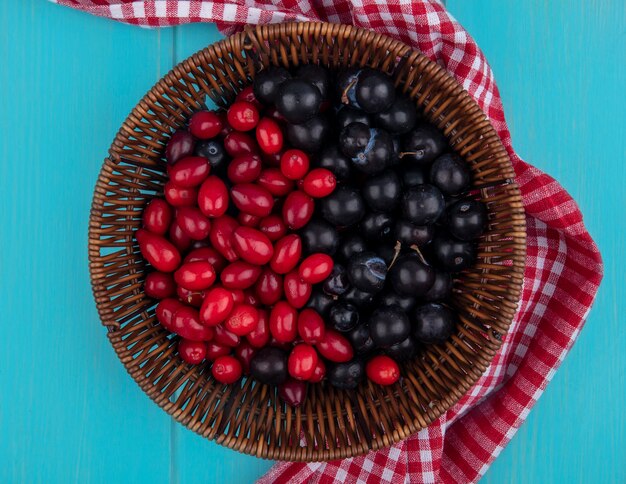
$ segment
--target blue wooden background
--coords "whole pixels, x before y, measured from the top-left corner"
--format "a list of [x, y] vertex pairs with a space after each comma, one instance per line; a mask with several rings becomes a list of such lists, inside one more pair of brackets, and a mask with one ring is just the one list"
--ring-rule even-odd
[[[101, 482], [192, 483], [251, 482], [272, 464], [236, 453], [204, 440], [173, 421], [141, 392], [119, 363], [98, 321], [89, 284], [86, 247], [89, 206], [99, 167], [116, 130], [137, 100], [176, 63], [220, 36], [212, 25], [195, 25], [163, 30], [144, 30], [93, 17], [39, 0], [4, 0], [0, 2], [0, 320], [3, 336], [0, 357], [0, 482]], [[625, 166], [626, 10], [623, 0], [592, 0], [503, 2], [499, 0], [448, 0], [448, 7], [483, 47], [498, 79], [516, 147], [522, 156], [559, 179], [580, 203], [589, 229], [602, 248], [607, 274], [591, 316], [575, 347], [523, 427], [485, 476], [484, 482], [626, 482], [626, 335], [625, 214], [626, 170]]]

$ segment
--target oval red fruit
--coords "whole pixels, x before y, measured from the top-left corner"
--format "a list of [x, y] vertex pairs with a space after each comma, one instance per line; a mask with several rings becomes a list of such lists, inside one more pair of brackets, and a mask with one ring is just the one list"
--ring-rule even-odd
[[142, 254], [149, 263], [157, 270], [163, 272], [172, 272], [176, 270], [180, 264], [181, 260], [180, 254], [174, 245], [160, 235], [153, 234], [144, 229], [139, 229], [136, 233], [136, 237]]
[[258, 226], [259, 230], [267, 236], [271, 241], [275, 241], [285, 236], [287, 231], [287, 228], [281, 216], [273, 214], [261, 219]]
[[274, 249], [274, 253], [270, 262], [270, 266], [273, 271], [279, 274], [286, 274], [296, 267], [301, 256], [302, 248], [302, 243], [300, 237], [295, 234], [291, 234], [282, 238], [275, 243]]
[[144, 284], [144, 291], [146, 295], [155, 299], [162, 299], [172, 297], [176, 292], [176, 288], [174, 280], [171, 274], [157, 271], [147, 274]]
[[236, 97], [236, 101], [244, 101], [252, 104], [258, 109], [262, 109], [263, 105], [257, 100], [254, 94], [252, 84], [243, 89], [238, 93]]
[[172, 298], [166, 298], [159, 302], [156, 308], [156, 315], [157, 319], [164, 327], [170, 331], [173, 331], [173, 318], [174, 314], [179, 308], [183, 306], [181, 302], [176, 299]]
[[286, 151], [285, 151], [281, 157], [280, 170], [284, 176], [291, 180], [297, 180], [303, 178], [307, 173], [309, 169], [309, 164], [310, 164], [308, 155], [303, 151], [296, 149], [291, 149]]
[[285, 276], [284, 281], [284, 292], [287, 300], [294, 308], [302, 308], [308, 301], [311, 295], [312, 289], [312, 285], [302, 280], [301, 279], [297, 271], [292, 271]]
[[260, 275], [262, 270], [261, 267], [242, 261], [234, 261], [225, 268], [224, 268], [220, 275], [221, 280], [224, 287], [232, 289], [246, 289], [252, 286], [256, 281]]
[[293, 191], [295, 185], [293, 181], [289, 179], [277, 168], [265, 168], [260, 174], [257, 181], [258, 184], [269, 191], [273, 196], [284, 196]]
[[233, 356], [226, 355], [217, 357], [214, 361], [211, 370], [212, 376], [219, 382], [225, 384], [232, 384], [241, 378], [242, 374], [242, 370], [241, 363]]
[[224, 139], [224, 147], [229, 156], [234, 157], [252, 153], [258, 153], [258, 146], [252, 137], [247, 133], [233, 131], [226, 135]]
[[259, 122], [256, 129], [256, 138], [259, 146], [262, 151], [269, 154], [279, 153], [283, 146], [283, 133], [278, 123], [270, 118], [262, 118]]
[[214, 327], [215, 334], [214, 341], [219, 344], [230, 347], [236, 347], [241, 341], [239, 336], [233, 333], [228, 330], [222, 325], [218, 325]]
[[246, 335], [246, 338], [251, 345], [256, 348], [261, 348], [267, 345], [270, 339], [269, 318], [269, 314], [267, 310], [259, 309], [258, 312], [258, 319], [256, 328], [252, 331]]
[[296, 338], [297, 332], [297, 310], [285, 301], [279, 301], [272, 309], [270, 315], [270, 331], [272, 335], [278, 342], [283, 343], [291, 342]]
[[220, 287], [216, 287], [207, 292], [201, 307], [200, 310], [200, 314], [201, 322], [208, 326], [216, 326], [225, 320], [231, 312], [234, 306], [233, 296], [231, 291]]
[[180, 159], [191, 154], [193, 151], [195, 142], [192, 135], [188, 132], [184, 130], [180, 130], [173, 133], [173, 134], [166, 144], [165, 155], [167, 162], [170, 166], [175, 164]]
[[192, 250], [186, 255], [183, 261], [184, 263], [198, 261], [206, 261], [212, 264], [216, 272], [220, 272], [227, 264], [227, 260], [212, 247], [201, 247]]
[[164, 186], [164, 194], [167, 201], [171, 206], [178, 207], [196, 205], [198, 193], [195, 188], [190, 188], [180, 187], [176, 185], [171, 181], [167, 181]]
[[244, 375], [250, 374], [250, 363], [253, 357], [256, 353], [257, 349], [250, 345], [248, 342], [244, 341], [240, 345], [236, 347], [234, 351], [234, 355], [239, 361], [241, 363]]
[[262, 165], [260, 158], [256, 155], [248, 154], [237, 157], [230, 162], [227, 169], [227, 177], [234, 183], [250, 183], [257, 179], [261, 173]]
[[268, 267], [264, 268], [255, 285], [255, 292], [262, 304], [266, 306], [271, 306], [281, 299], [283, 292], [283, 278]]
[[197, 203], [200, 209], [205, 216], [214, 218], [224, 215], [228, 208], [229, 200], [228, 189], [222, 180], [216, 176], [209, 176], [202, 184], [200, 187], [197, 198]]
[[243, 336], [248, 334], [256, 328], [258, 321], [258, 310], [249, 304], [241, 304], [234, 307], [227, 318], [224, 323], [224, 327], [231, 332], [239, 336]]
[[298, 190], [290, 193], [286, 198], [283, 205], [282, 212], [283, 219], [288, 227], [293, 230], [297, 230], [303, 227], [308, 223], [312, 216], [315, 208], [313, 199], [303, 192]]
[[366, 363], [366, 372], [368, 379], [377, 384], [382, 385], [391, 385], [397, 382], [400, 377], [400, 370], [398, 364], [393, 359], [388, 356], [382, 355], [378, 355]]
[[176, 219], [175, 218], [170, 227], [168, 235], [170, 241], [180, 252], [184, 252], [190, 247], [194, 240], [186, 234]]
[[183, 338], [179, 341], [178, 346], [178, 350], [181, 357], [185, 361], [190, 364], [196, 365], [202, 362], [206, 356], [207, 350], [207, 346], [205, 342], [188, 340]]
[[325, 324], [321, 315], [311, 308], [306, 308], [299, 313], [298, 320], [298, 333], [304, 342], [313, 345], [318, 343], [323, 340], [325, 332]]
[[322, 358], [318, 358], [317, 364], [314, 370], [312, 375], [309, 379], [309, 382], [316, 383], [320, 382], [324, 379], [326, 372], [326, 367], [324, 363]]
[[209, 288], [216, 281], [216, 274], [214, 268], [209, 262], [203, 261], [196, 261], [183, 264], [174, 274], [174, 279], [178, 285], [192, 291], [200, 291]]
[[192, 291], [185, 288], [181, 286], [176, 286], [176, 293], [180, 301], [191, 306], [198, 308], [201, 306], [204, 298], [204, 291]]
[[187, 188], [197, 186], [205, 180], [209, 174], [210, 170], [210, 165], [205, 157], [189, 156], [179, 160], [174, 166], [170, 168], [168, 172], [171, 180], [176, 186]]
[[229, 107], [227, 114], [227, 120], [230, 126], [231, 126], [238, 131], [248, 131], [254, 128], [259, 121], [260, 116], [257, 107], [251, 103], [244, 101], [237, 101]]
[[143, 225], [146, 230], [158, 235], [164, 235], [168, 230], [173, 218], [173, 212], [171, 207], [164, 199], [152, 199], [147, 205], [143, 213]]
[[288, 360], [288, 373], [294, 378], [300, 380], [308, 380], [312, 377], [318, 361], [318, 354], [314, 347], [307, 344], [297, 344], [291, 351]]
[[304, 179], [302, 187], [305, 193], [314, 198], [321, 198], [330, 195], [336, 187], [336, 177], [330, 170], [323, 168], [316, 168], [309, 172]]
[[278, 390], [280, 398], [292, 407], [298, 407], [302, 405], [306, 397], [306, 385], [304, 382], [295, 380], [288, 380], [279, 385]]
[[194, 207], [182, 207], [177, 210], [176, 221], [184, 233], [193, 240], [203, 240], [209, 236], [211, 224], [208, 218], [204, 216], [198, 208]]
[[210, 342], [208, 342], [207, 347], [206, 358], [211, 361], [213, 361], [218, 357], [230, 354], [231, 350], [230, 346], [223, 345], [213, 341]]
[[256, 265], [262, 265], [266, 264], [271, 260], [274, 250], [271, 242], [267, 236], [258, 230], [248, 227], [239, 227], [233, 231], [232, 242], [233, 247], [241, 259]]
[[199, 111], [192, 115], [189, 122], [189, 130], [197, 139], [211, 139], [219, 135], [223, 127], [223, 120], [219, 115], [212, 111]]
[[311, 284], [316, 284], [325, 280], [331, 274], [334, 264], [332, 258], [326, 254], [319, 253], [315, 253], [304, 259], [300, 265], [299, 270], [299, 274], [302, 280]]
[[200, 323], [198, 311], [192, 307], [181, 304], [174, 314], [172, 320], [172, 327], [171, 331], [179, 335], [184, 338], [195, 341], [208, 341], [212, 339], [214, 335], [214, 332], [212, 328], [204, 326]]
[[239, 226], [236, 220], [229, 216], [225, 215], [218, 218], [213, 219], [209, 236], [212, 245], [218, 252], [230, 262], [235, 261], [238, 257], [232, 245], [232, 235], [235, 229]]
[[270, 214], [274, 204], [274, 200], [271, 193], [261, 186], [249, 183], [235, 185], [231, 190], [231, 197], [233, 202], [238, 209], [246, 213], [260, 217], [264, 217]]
[[326, 329], [322, 341], [316, 344], [316, 348], [321, 356], [332, 362], [340, 363], [350, 361], [354, 355], [353, 349], [348, 340], [338, 332], [332, 329]]

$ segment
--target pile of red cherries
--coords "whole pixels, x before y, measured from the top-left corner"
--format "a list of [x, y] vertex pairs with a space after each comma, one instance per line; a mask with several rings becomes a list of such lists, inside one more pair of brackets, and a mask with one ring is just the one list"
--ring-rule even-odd
[[414, 104], [397, 92], [388, 76], [378, 71], [363, 68], [337, 73], [309, 64], [292, 73], [279, 67], [262, 71], [227, 110], [194, 112], [185, 129], [172, 133], [164, 152], [168, 177], [163, 198], [153, 198], [143, 210], [143, 227], [135, 232], [140, 251], [152, 268], [145, 278], [144, 294], [159, 301], [155, 313], [160, 324], [177, 337], [180, 357], [189, 364], [210, 364], [214, 379], [231, 385], [247, 374], [261, 383], [277, 385], [281, 398], [294, 407], [304, 402], [307, 383], [328, 382], [339, 389], [353, 389], [366, 377], [376, 384], [391, 385], [400, 379], [399, 361], [416, 357], [418, 344], [443, 343], [453, 332], [458, 318], [448, 303], [454, 273], [470, 266], [475, 260], [475, 242], [487, 224], [486, 208], [470, 196], [470, 173], [463, 160], [450, 152], [443, 134], [420, 118]]

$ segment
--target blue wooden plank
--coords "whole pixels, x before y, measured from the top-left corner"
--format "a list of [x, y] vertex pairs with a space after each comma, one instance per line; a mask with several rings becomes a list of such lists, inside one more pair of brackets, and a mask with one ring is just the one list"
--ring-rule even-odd
[[448, 8], [476, 39], [492, 65], [501, 91], [515, 146], [522, 157], [556, 177], [577, 200], [585, 216], [586, 225], [600, 246], [605, 262], [605, 278], [595, 305], [577, 343], [527, 421], [487, 474], [484, 482], [626, 482], [626, 420], [622, 408], [626, 395], [626, 358], [623, 350], [626, 346], [626, 334], [623, 329], [626, 295], [623, 249], [625, 241], [623, 228], [626, 223], [625, 165], [626, 141], [623, 118], [626, 107], [626, 57], [625, 42], [626, 8], [621, 0], [550, 2], [538, 0], [519, 2], [448, 0]]
[[170, 469], [170, 418], [147, 398], [127, 374], [109, 344], [96, 313], [89, 282], [87, 259], [87, 223], [93, 188], [104, 156], [119, 126], [131, 108], [171, 65], [171, 31], [144, 31], [40, 1], [0, 2], [2, 108], [0, 112], [0, 161], [2, 168], [0, 188], [4, 200], [0, 205], [3, 226], [0, 230], [0, 325], [5, 343], [0, 356], [0, 380], [3, 390], [0, 400], [0, 482], [84, 483], [89, 482], [169, 482]]

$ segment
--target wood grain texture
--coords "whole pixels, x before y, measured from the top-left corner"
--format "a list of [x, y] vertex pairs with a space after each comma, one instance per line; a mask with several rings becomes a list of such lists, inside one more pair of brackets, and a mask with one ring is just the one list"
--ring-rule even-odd
[[[87, 221], [93, 185], [107, 148], [132, 105], [175, 63], [220, 37], [213, 25], [190, 25], [174, 29], [146, 30], [117, 24], [37, 0], [0, 3], [0, 82], [4, 96], [0, 114], [0, 192], [4, 197], [0, 210], [6, 229], [0, 229], [0, 327], [6, 332], [0, 358], [0, 382], [5, 390], [0, 398], [0, 482], [171, 482], [175, 483], [250, 482], [272, 464], [242, 455], [205, 440], [176, 423], [147, 398], [124, 371], [100, 328], [89, 287], [86, 252]], [[494, 68], [518, 153], [558, 179], [580, 203], [589, 229], [600, 245], [607, 266], [605, 279], [595, 306], [580, 339], [525, 424], [485, 476], [484, 482], [626, 482], [626, 420], [621, 409], [626, 398], [626, 334], [621, 327], [626, 318], [626, 280], [623, 254], [626, 198], [624, 87], [626, 83], [626, 12], [622, 0], [499, 2], [495, 0], [447, 0], [448, 7], [478, 41]]]

